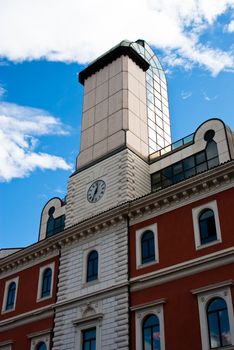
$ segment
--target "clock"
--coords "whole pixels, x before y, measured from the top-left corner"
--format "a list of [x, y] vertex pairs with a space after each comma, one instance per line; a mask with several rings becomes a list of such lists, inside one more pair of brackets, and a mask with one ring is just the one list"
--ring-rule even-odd
[[96, 180], [89, 188], [87, 192], [87, 200], [91, 203], [95, 203], [99, 200], [101, 199], [104, 194], [106, 187], [106, 185], [104, 181], [102, 180]]

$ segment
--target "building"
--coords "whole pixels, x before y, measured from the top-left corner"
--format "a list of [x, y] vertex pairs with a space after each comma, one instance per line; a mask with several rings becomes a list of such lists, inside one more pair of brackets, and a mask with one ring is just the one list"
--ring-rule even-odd
[[[42, 210], [39, 241], [30, 247], [14, 252], [1, 252], [5, 255], [0, 261], [1, 281], [0, 288], [1, 318], [0, 349], [68, 350], [72, 349], [93, 350], [131, 349], [136, 350], [234, 349], [233, 288], [234, 272], [233, 235], [232, 224], [234, 159], [234, 140], [232, 131], [219, 119], [209, 120], [198, 127], [195, 133], [171, 145], [171, 139], [166, 78], [161, 65], [151, 48], [142, 39], [135, 42], [124, 41], [100, 57], [79, 74], [79, 82], [84, 85], [84, 98], [80, 152], [77, 158], [77, 169], [69, 178], [66, 200], [52, 198]], [[26, 280], [30, 281], [30, 294], [25, 287]]]

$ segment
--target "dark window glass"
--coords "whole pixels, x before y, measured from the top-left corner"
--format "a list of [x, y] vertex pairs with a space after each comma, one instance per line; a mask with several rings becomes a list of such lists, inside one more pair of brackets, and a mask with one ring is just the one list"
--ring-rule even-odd
[[6, 306], [6, 310], [10, 310], [13, 309], [15, 300], [16, 287], [16, 283], [15, 282], [11, 282], [8, 287], [7, 297]]
[[98, 277], [98, 255], [97, 251], [91, 251], [88, 256], [87, 265], [87, 282], [89, 282], [97, 279]]
[[168, 167], [162, 170], [161, 174], [162, 176], [163, 187], [165, 187], [173, 183], [172, 172], [172, 167], [170, 167], [172, 166]]
[[[206, 149], [194, 155], [184, 159], [155, 173], [151, 175], [151, 180], [152, 190], [163, 188], [183, 180], [219, 165], [218, 151], [216, 143], [212, 139], [207, 142]], [[213, 136], [213, 130], [211, 130], [212, 134]], [[173, 150], [173, 143], [171, 146]]]
[[201, 152], [196, 154], [195, 157], [196, 161], [196, 165], [200, 164], [204, 162], [206, 162], [206, 156], [204, 151]]
[[201, 244], [203, 244], [208, 243], [217, 239], [217, 234], [216, 230], [215, 219], [213, 210], [209, 209], [206, 209], [202, 211], [199, 216], [199, 224], [200, 238]]
[[46, 237], [49, 237], [59, 232], [64, 230], [65, 222], [65, 215], [63, 215], [57, 218], [54, 218], [53, 213], [54, 215], [55, 208], [53, 207], [51, 207], [48, 212], [49, 216], [47, 223], [46, 233]]
[[41, 296], [42, 298], [50, 295], [51, 289], [52, 276], [52, 272], [51, 268], [47, 268], [43, 273], [42, 279], [42, 283]]
[[196, 166], [196, 171], [198, 175], [200, 173], [207, 170], [208, 169], [206, 161], [205, 163], [200, 164]]
[[161, 349], [160, 338], [160, 326], [158, 317], [154, 315], [150, 315], [145, 318], [145, 319], [143, 323], [143, 350], [159, 350]]
[[210, 301], [207, 308], [207, 315], [209, 335], [210, 348], [212, 349], [229, 345], [231, 345], [231, 338], [229, 321], [226, 302], [221, 298], [215, 298]]
[[40, 350], [47, 350], [46, 344], [44, 342], [40, 342], [37, 346], [37, 348], [35, 349]]
[[218, 153], [217, 146], [216, 142], [212, 140], [213, 141], [211, 141], [207, 143], [206, 152], [207, 158], [208, 160], [213, 158], [218, 157]]
[[217, 156], [216, 158], [214, 158], [210, 160], [208, 160], [208, 168], [210, 169], [218, 165], [219, 165], [219, 160]]
[[173, 165], [173, 174], [175, 175], [181, 173], [183, 170], [182, 162], [180, 162]]
[[185, 173], [185, 178], [188, 178], [195, 175], [196, 173], [196, 172], [195, 168], [191, 168], [193, 169], [186, 170]]
[[83, 339], [82, 350], [96, 350], [96, 328], [90, 328], [92, 329], [84, 330], [83, 333]]
[[189, 157], [183, 160], [183, 162], [184, 170], [188, 170], [189, 169], [194, 168], [195, 164], [195, 160], [194, 156], [190, 156], [192, 157]]
[[155, 260], [155, 248], [154, 237], [154, 233], [151, 231], [145, 231], [142, 236], [141, 241], [141, 248], [142, 260], [142, 264], [150, 262]]

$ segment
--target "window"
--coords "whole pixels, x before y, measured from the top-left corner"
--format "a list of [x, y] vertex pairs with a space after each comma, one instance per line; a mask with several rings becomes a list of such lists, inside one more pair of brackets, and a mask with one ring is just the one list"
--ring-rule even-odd
[[15, 282], [11, 282], [8, 288], [7, 298], [6, 305], [6, 310], [10, 310], [14, 308], [15, 299], [16, 289], [16, 284]]
[[164, 324], [164, 317], [163, 304], [166, 302], [165, 299], [154, 300], [153, 306], [151, 302], [150, 305], [144, 304], [138, 305], [131, 307], [131, 311], [135, 311], [135, 329], [136, 341], [135, 339], [136, 346], [136, 350], [165, 350]]
[[213, 210], [209, 209], [203, 209], [199, 215], [199, 224], [200, 238], [201, 244], [203, 244], [211, 242], [217, 239], [216, 229], [215, 222], [215, 218]]
[[222, 349], [230, 345], [234, 345], [234, 325], [233, 308], [232, 297], [230, 287], [233, 283], [231, 279], [227, 281], [217, 283], [219, 284], [210, 285], [191, 291], [193, 294], [197, 295], [199, 311], [200, 326], [202, 346], [202, 350], [215, 349]]
[[159, 320], [157, 316], [155, 315], [150, 315], [145, 318], [145, 319], [143, 323], [143, 330], [142, 328], [143, 336], [143, 350], [159, 350], [160, 348], [160, 329]]
[[3, 300], [2, 309], [2, 313], [13, 311], [15, 310], [17, 293], [18, 283], [19, 278], [17, 277], [15, 278], [10, 280], [5, 283], [5, 287]]
[[211, 245], [216, 244], [221, 242], [221, 234], [219, 220], [218, 210], [216, 201], [210, 202], [195, 208], [193, 208], [192, 212], [195, 241], [196, 249], [200, 249]]
[[208, 303], [207, 310], [207, 317], [209, 337], [210, 348], [212, 349], [229, 345], [231, 345], [231, 338], [229, 321], [228, 316], [227, 306], [225, 301], [221, 298], [214, 298]]
[[41, 342], [37, 345], [36, 350], [47, 350], [46, 344], [43, 342]]
[[90, 252], [87, 259], [87, 282], [89, 282], [97, 279], [98, 277], [98, 254], [96, 250], [94, 250]]
[[40, 267], [39, 274], [38, 288], [37, 295], [37, 301], [39, 301], [43, 300], [52, 296], [53, 286], [54, 265], [54, 262], [47, 265]]
[[148, 264], [153, 264], [157, 262], [158, 262], [158, 243], [157, 228], [157, 224], [153, 224], [153, 225], [148, 226], [138, 230], [136, 230], [136, 266], [137, 268], [141, 268], [147, 265]]
[[144, 232], [141, 239], [141, 248], [142, 264], [144, 264], [155, 260], [155, 249], [154, 238], [154, 234], [152, 231], [148, 230]]
[[84, 330], [83, 329], [82, 340], [82, 350], [96, 350], [96, 328], [92, 328]]
[[51, 268], [47, 268], [43, 273], [42, 281], [41, 298], [43, 298], [49, 296], [51, 291], [51, 286], [52, 272]]
[[49, 217], [47, 222], [46, 233], [46, 237], [49, 237], [59, 232], [64, 230], [65, 222], [65, 215], [60, 216], [56, 218], [55, 219], [53, 215], [55, 211], [55, 207], [51, 207], [48, 212]]
[[202, 151], [188, 157], [151, 175], [151, 184], [152, 190], [157, 190], [168, 186], [176, 183], [183, 180], [219, 165], [219, 161], [217, 144], [213, 139], [215, 133], [213, 130], [209, 130], [204, 134], [204, 139], [207, 143], [206, 148]]

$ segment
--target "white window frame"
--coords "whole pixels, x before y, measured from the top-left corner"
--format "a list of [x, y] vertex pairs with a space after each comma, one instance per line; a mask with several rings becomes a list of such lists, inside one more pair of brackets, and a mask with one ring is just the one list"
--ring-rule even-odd
[[[98, 246], [94, 246], [88, 248], [83, 251], [83, 264], [82, 279], [83, 285], [88, 286], [94, 284], [101, 282], [100, 281], [101, 275], [100, 277], [101, 271], [101, 267], [100, 269], [101, 264], [100, 247]], [[87, 275], [88, 259], [89, 253], [95, 250], [98, 254], [98, 278], [95, 280], [87, 282]]]
[[13, 341], [11, 340], [7, 341], [5, 341], [0, 343], [0, 350], [11, 350], [12, 348]]
[[96, 350], [101, 350], [101, 325], [102, 327], [101, 321], [103, 316], [102, 314], [98, 314], [87, 320], [83, 319], [79, 320], [73, 322], [76, 328], [76, 340], [75, 349], [82, 349], [83, 343], [83, 331], [85, 331], [89, 329], [94, 328], [96, 329]]
[[[199, 290], [193, 290], [192, 293], [197, 295], [198, 306], [199, 310], [200, 328], [201, 337], [202, 345], [202, 350], [210, 350], [209, 339], [208, 323], [207, 318], [207, 305], [211, 299], [216, 298], [222, 298], [226, 302], [229, 321], [230, 326], [231, 340], [233, 346], [234, 346], [234, 320], [233, 311], [232, 298], [231, 293], [230, 286], [233, 282], [228, 281], [223, 283], [198, 289]], [[221, 347], [218, 349], [226, 349], [226, 345], [225, 347]]]
[[[192, 210], [193, 226], [194, 230], [195, 244], [196, 250], [202, 249], [222, 242], [221, 234], [219, 217], [218, 213], [218, 209], [216, 200], [213, 201], [194, 208]], [[216, 229], [217, 238], [214, 241], [203, 244], [201, 244], [200, 234], [199, 221], [199, 217], [200, 213], [205, 209], [210, 209], [214, 212], [214, 216]]]
[[[53, 293], [54, 275], [55, 263], [53, 262], [51, 263], [40, 267], [39, 274], [38, 284], [37, 295], [37, 302], [43, 301], [52, 297]], [[51, 283], [50, 295], [43, 297], [41, 297], [42, 285], [43, 275], [44, 271], [48, 268], [49, 268], [52, 270]]]
[[38, 345], [40, 342], [44, 342], [47, 348], [47, 350], [50, 350], [50, 331], [47, 330], [45, 333], [44, 331], [29, 335], [28, 338], [31, 338], [31, 341], [30, 350], [36, 350]]
[[[17, 297], [18, 287], [19, 280], [19, 276], [18, 276], [14, 278], [7, 281], [6, 281], [5, 285], [3, 301], [2, 305], [2, 309], [1, 313], [3, 314], [11, 312], [15, 310]], [[9, 285], [13, 282], [15, 282], [16, 286], [15, 296], [13, 308], [6, 310], [6, 306], [8, 294]]]
[[160, 340], [161, 350], [165, 350], [165, 340], [164, 323], [164, 319], [163, 304], [165, 303], [165, 299], [161, 299], [161, 300], [156, 301], [155, 300], [154, 305], [146, 306], [148, 305], [142, 305], [139, 307], [131, 308], [132, 311], [135, 311], [135, 323], [136, 345], [136, 350], [142, 350], [143, 338], [143, 322], [146, 316], [152, 314], [158, 317], [159, 321], [160, 331]]
[[[152, 265], [159, 262], [158, 242], [158, 238], [157, 225], [155, 222], [154, 224], [144, 227], [140, 229], [136, 230], [136, 267], [137, 269], [144, 268], [144, 267]], [[155, 255], [155, 260], [147, 263], [142, 264], [142, 257], [141, 240], [142, 236], [146, 230], [147, 232], [148, 230], [152, 231], [154, 235]]]

